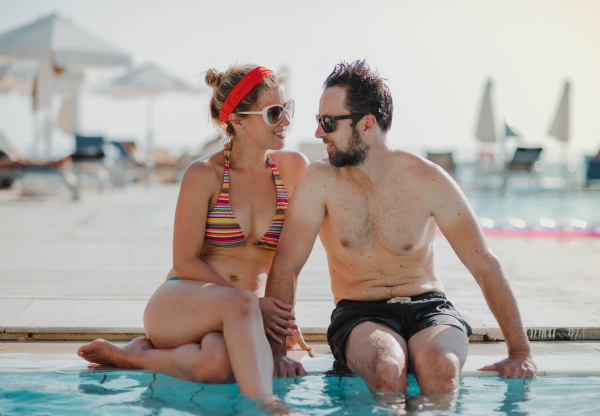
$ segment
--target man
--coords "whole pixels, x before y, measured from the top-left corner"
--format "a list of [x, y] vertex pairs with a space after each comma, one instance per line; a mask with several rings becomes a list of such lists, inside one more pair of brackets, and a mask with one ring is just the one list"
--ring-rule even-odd
[[[267, 294], [292, 304], [297, 276], [309, 255], [318, 232], [327, 254], [332, 289], [336, 305], [327, 334], [329, 344], [337, 361], [362, 378], [372, 389], [401, 392], [407, 388], [407, 370], [412, 369], [423, 393], [450, 393], [459, 387], [459, 375], [467, 357], [469, 326], [446, 298], [441, 280], [434, 267], [434, 240], [439, 227], [479, 285], [505, 336], [509, 354], [507, 359], [481, 369], [499, 371], [503, 377], [534, 377], [536, 370], [530, 347], [508, 279], [482, 233], [467, 201], [456, 183], [439, 167], [413, 154], [388, 147], [387, 134], [391, 127], [393, 106], [390, 90], [364, 61], [338, 64], [326, 80], [320, 102], [316, 136], [326, 144], [329, 158], [311, 164], [299, 180], [287, 213], [286, 222], [267, 283]], [[272, 344], [279, 374], [289, 376], [293, 369], [285, 360], [285, 344]]]

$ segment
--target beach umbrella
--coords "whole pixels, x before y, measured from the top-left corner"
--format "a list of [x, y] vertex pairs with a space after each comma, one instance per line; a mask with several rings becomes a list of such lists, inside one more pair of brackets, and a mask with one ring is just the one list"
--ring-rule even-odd
[[52, 98], [56, 91], [54, 87], [55, 80], [60, 78], [68, 71], [80, 72], [90, 67], [111, 67], [125, 65], [129, 65], [131, 60], [129, 55], [75, 25], [68, 19], [53, 14], [0, 35], [0, 63], [12, 62], [24, 59], [36, 59], [39, 63], [35, 79], [33, 94], [34, 98], [34, 111], [41, 114], [42, 124], [41, 138], [47, 143], [49, 153], [52, 128], [51, 113], [50, 109]]
[[480, 110], [475, 137], [481, 142], [489, 142], [491, 143], [496, 142], [496, 135], [494, 117], [492, 109], [491, 90], [493, 85], [491, 80], [487, 80], [486, 84]]
[[561, 163], [564, 167], [564, 171], [568, 188], [570, 178], [568, 164], [568, 144], [570, 137], [570, 119], [569, 115], [570, 111], [570, 83], [567, 79], [564, 84], [562, 94], [551, 127], [547, 133], [562, 142]]
[[50, 55], [54, 66], [58, 68], [63, 68], [76, 66], [87, 67], [91, 66], [98, 67], [110, 67], [124, 65], [129, 65], [131, 60], [129, 54], [125, 53], [73, 24], [69, 19], [53, 14], [26, 25], [0, 35], [0, 61], [12, 61], [20, 59], [33, 58], [41, 60]]
[[562, 94], [553, 122], [548, 133], [557, 139], [563, 142], [568, 142], [570, 137], [569, 132], [570, 122], [569, 121], [570, 82], [567, 80], [564, 85]]
[[126, 97], [145, 96], [147, 109], [146, 116], [147, 138], [147, 146], [150, 151], [153, 147], [154, 131], [153, 123], [154, 115], [154, 97], [165, 92], [176, 92], [197, 93], [198, 89], [195, 88], [154, 64], [148, 63], [119, 78], [113, 80], [110, 86], [112, 94], [116, 97]]

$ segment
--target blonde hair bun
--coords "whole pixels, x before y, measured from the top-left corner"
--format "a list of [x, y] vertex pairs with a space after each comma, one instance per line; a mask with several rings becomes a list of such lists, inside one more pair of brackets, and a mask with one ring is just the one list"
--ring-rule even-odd
[[212, 68], [206, 71], [205, 80], [206, 84], [215, 90], [218, 89], [221, 84], [223, 79], [224, 73], [216, 69]]

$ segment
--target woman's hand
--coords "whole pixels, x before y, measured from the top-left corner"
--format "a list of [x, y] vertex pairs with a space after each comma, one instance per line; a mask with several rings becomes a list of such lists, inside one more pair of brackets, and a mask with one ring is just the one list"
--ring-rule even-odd
[[295, 319], [294, 315], [289, 312], [293, 306], [273, 297], [264, 297], [259, 299], [259, 305], [261, 310], [265, 332], [267, 336], [278, 344], [282, 344], [282, 342], [277, 335], [290, 337], [295, 334], [291, 330], [298, 330], [298, 326], [294, 323]]

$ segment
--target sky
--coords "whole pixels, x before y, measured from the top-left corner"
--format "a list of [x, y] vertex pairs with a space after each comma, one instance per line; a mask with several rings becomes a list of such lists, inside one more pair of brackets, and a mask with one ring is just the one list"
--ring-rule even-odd
[[[193, 85], [203, 86], [202, 73], [209, 68], [225, 69], [232, 63], [252, 63], [289, 71], [288, 96], [295, 99], [296, 114], [288, 133], [287, 146], [297, 150], [301, 142], [313, 142], [322, 83], [337, 62], [364, 59], [386, 79], [395, 105], [392, 128], [388, 136], [391, 145], [422, 154], [428, 151], [454, 150], [460, 159], [475, 158], [479, 147], [474, 135], [486, 81], [493, 79], [492, 101], [498, 135], [503, 134], [505, 117], [521, 136], [521, 146], [543, 146], [547, 158], [557, 158], [563, 147], [548, 134], [566, 79], [571, 81], [571, 127], [570, 158], [599, 151], [600, 143], [600, 0], [542, 1], [527, 0], [381, 1], [312, 1], [292, 2], [270, 1], [152, 1], [0, 0], [0, 34], [54, 12], [72, 20], [75, 24], [132, 55], [134, 66], [151, 61]], [[154, 126], [156, 146], [176, 152], [198, 152], [203, 144], [216, 135], [208, 119], [208, 88], [196, 95], [169, 93], [155, 99]], [[102, 134], [113, 139], [133, 139], [144, 144], [146, 125], [144, 98], [120, 99], [88, 91], [81, 94], [81, 129], [83, 134]], [[20, 149], [26, 152], [32, 140], [31, 99], [14, 93], [0, 95], [0, 130]], [[57, 131], [54, 135], [54, 153], [69, 152], [73, 145], [72, 137]], [[57, 97], [55, 104], [56, 114], [61, 102]]]

